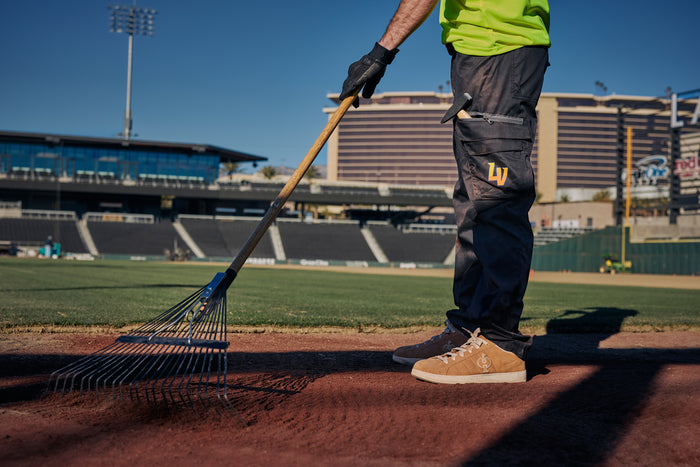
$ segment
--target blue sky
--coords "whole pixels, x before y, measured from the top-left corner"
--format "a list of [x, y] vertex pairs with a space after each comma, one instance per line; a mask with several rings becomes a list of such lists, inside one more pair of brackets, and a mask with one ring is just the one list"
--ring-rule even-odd
[[[339, 91], [349, 64], [371, 49], [398, 5], [398, 0], [323, 1], [319, 0], [290, 1], [138, 0], [136, 5], [158, 10], [154, 37], [135, 36], [132, 104], [134, 133], [137, 139], [210, 144], [268, 157], [272, 165], [296, 166], [318, 135], [327, 119], [322, 109], [331, 105], [325, 94]], [[0, 0], [0, 129], [115, 138], [122, 129], [126, 95], [127, 35], [109, 33], [109, 3], [101, 0]], [[604, 83], [609, 93], [660, 97], [668, 86], [678, 92], [700, 88], [700, 55], [699, 50], [700, 2], [696, 0], [639, 1], [605, 0], [550, 0], [552, 45], [544, 92], [594, 93], [596, 80]], [[436, 12], [405, 42], [377, 91], [437, 91], [449, 78], [449, 59], [441, 44]], [[325, 150], [317, 162], [325, 163]]]

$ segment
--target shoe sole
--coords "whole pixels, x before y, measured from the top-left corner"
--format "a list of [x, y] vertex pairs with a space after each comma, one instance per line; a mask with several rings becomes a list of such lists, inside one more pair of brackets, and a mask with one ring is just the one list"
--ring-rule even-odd
[[470, 375], [442, 375], [430, 373], [419, 370], [413, 369], [411, 373], [415, 378], [429, 382], [441, 384], [467, 384], [490, 383], [515, 383], [526, 382], [527, 378], [527, 374], [526, 370], [516, 372], [500, 373], [490, 373]]
[[403, 357], [395, 355], [392, 355], [392, 360], [397, 363], [405, 365], [409, 365], [411, 366], [418, 361], [422, 360], [422, 358], [415, 358]]

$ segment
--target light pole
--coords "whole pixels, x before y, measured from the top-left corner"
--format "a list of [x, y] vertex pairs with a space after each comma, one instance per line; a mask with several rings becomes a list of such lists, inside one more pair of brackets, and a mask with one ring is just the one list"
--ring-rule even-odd
[[132, 125], [131, 106], [131, 84], [132, 68], [133, 46], [133, 36], [138, 35], [153, 36], [154, 20], [157, 13], [155, 9], [141, 8], [134, 5], [130, 6], [111, 5], [107, 8], [110, 10], [110, 32], [129, 34], [128, 49], [127, 84], [126, 97], [126, 107], [124, 121], [124, 130], [122, 135], [125, 140], [130, 140]]

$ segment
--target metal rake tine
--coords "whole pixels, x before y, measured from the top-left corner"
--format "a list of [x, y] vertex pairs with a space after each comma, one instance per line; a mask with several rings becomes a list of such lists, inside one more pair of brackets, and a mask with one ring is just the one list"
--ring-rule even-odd
[[[214, 349], [200, 349], [194, 353], [187, 368], [189, 376], [182, 379], [177, 389], [179, 394], [185, 393], [189, 394], [188, 388], [193, 384], [196, 388], [196, 396], [205, 407], [210, 406], [209, 400], [209, 384], [211, 376], [211, 365], [215, 354]], [[201, 320], [195, 324], [193, 331], [193, 335], [198, 338], [210, 339], [217, 340], [219, 337], [217, 331], [217, 323], [221, 306], [221, 294], [217, 294], [208, 305], [204, 311]], [[200, 373], [198, 381], [194, 381], [194, 373], [198, 368]]]
[[[217, 398], [221, 401], [221, 387], [223, 386], [224, 396], [226, 396], [226, 385], [227, 363], [227, 353], [225, 352], [219, 352], [218, 356], [217, 379], [217, 385], [216, 390]], [[222, 334], [222, 338], [226, 339], [226, 323], [227, 299], [225, 291], [222, 295], [217, 312], [217, 318], [215, 319], [216, 327], [216, 332]]]
[[[120, 356], [121, 358], [116, 361], [110, 373], [105, 375], [105, 391], [107, 387], [108, 381], [112, 380], [112, 394], [116, 399], [116, 388], [119, 387], [119, 398], [123, 397], [122, 388], [123, 383], [129, 375], [137, 371], [148, 359], [149, 355], [146, 351], [148, 348], [148, 344], [140, 343], [134, 346], [127, 354]], [[134, 344], [125, 343], [126, 348]]]
[[139, 396], [139, 386], [143, 381], [144, 395], [147, 401], [149, 401], [148, 392], [148, 384], [149, 384], [147, 376], [152, 374], [154, 367], [160, 363], [167, 361], [169, 353], [167, 350], [172, 346], [166, 345], [160, 348], [150, 365], [148, 361], [149, 357], [153, 357], [153, 354], [144, 354], [144, 358], [141, 360], [145, 363], [141, 368], [140, 372], [134, 375], [129, 382], [130, 395], [134, 390], [137, 397], [137, 401], [140, 401]]
[[[89, 392], [91, 387], [92, 381], [93, 376], [97, 375], [99, 376], [97, 372], [101, 370], [105, 362], [103, 362], [105, 356], [101, 355], [99, 359], [93, 359], [84, 369], [81, 373], [82, 377], [80, 378], [79, 393], [83, 394], [84, 390]], [[95, 388], [97, 388], [99, 384], [95, 383]], [[111, 360], [108, 357], [107, 361]]]
[[[214, 357], [214, 353], [213, 349], [208, 349], [205, 354], [200, 373], [199, 380], [197, 384], [197, 395], [202, 403], [205, 407], [208, 402], [204, 399], [209, 397], [209, 385], [211, 377], [211, 365]], [[217, 330], [217, 325], [222, 303], [222, 299], [221, 295], [217, 295], [213, 308], [209, 313], [209, 319], [203, 331], [205, 335], [215, 338], [219, 337]], [[217, 386], [219, 382], [217, 374]]]
[[[209, 390], [208, 386], [210, 377], [211, 359], [213, 355], [213, 349], [209, 349], [206, 353], [207, 354], [204, 361], [203, 361], [197, 385], [197, 396], [205, 407], [207, 406], [208, 390]], [[205, 397], [202, 396], [203, 393]]]
[[227, 342], [226, 335], [226, 290], [235, 276], [227, 273], [219, 273], [209, 284], [129, 334], [120, 336], [114, 343], [53, 372], [49, 379], [49, 385], [57, 391], [103, 392], [107, 396], [110, 392], [113, 398], [129, 396], [133, 401], [150, 403], [161, 401], [166, 404], [213, 407], [218, 411], [219, 407], [215, 403], [217, 398], [225, 406], [231, 406], [226, 391]]
[[[161, 384], [161, 391], [164, 395], [168, 393], [174, 402], [174, 384], [179, 375], [189, 373], [195, 369], [198, 363], [200, 350], [195, 347], [188, 347], [184, 346], [182, 351], [186, 350], [185, 354], [179, 360], [177, 368], [173, 365], [171, 372], [164, 378]], [[201, 334], [200, 328], [206, 325], [207, 313], [203, 311], [198, 321], [194, 323], [190, 322], [190, 328], [182, 331], [187, 333], [186, 339], [197, 338], [204, 338], [209, 337]], [[179, 384], [176, 389], [180, 399], [184, 402], [182, 395], [182, 387], [186, 377], [182, 376]], [[207, 309], [211, 306], [211, 302], [205, 305]], [[191, 326], [195, 326], [193, 332]], [[187, 389], [188, 385], [187, 383], [184, 388]], [[196, 315], [193, 320], [197, 318]]]
[[[88, 376], [88, 385], [87, 390], [90, 391], [90, 384], [93, 376], [96, 376], [95, 383], [95, 390], [99, 388], [100, 384], [99, 382], [102, 376], [107, 380], [108, 374], [105, 374], [105, 370], [109, 369], [122, 362], [127, 355], [117, 353], [122, 349], [126, 348], [126, 344], [120, 343], [116, 343], [104, 350], [99, 361], [95, 361], [92, 366], [94, 369], [81, 378], [81, 394], [83, 391], [83, 382]], [[113, 353], [108, 354], [108, 350]]]
[[[187, 360], [192, 360], [192, 353], [191, 349], [179, 359], [179, 365], [167, 376], [169, 377], [163, 379], [160, 389], [162, 394], [166, 397], [166, 393], [175, 404], [176, 398], [176, 394], [179, 399], [180, 403], [193, 407], [191, 400], [188, 402], [181, 392], [173, 392], [173, 385], [176, 379], [184, 372], [183, 365], [187, 368], [188, 364], [186, 364]], [[180, 377], [184, 379], [184, 376]]]
[[[218, 314], [214, 321], [215, 331], [218, 335], [220, 333], [222, 338], [226, 340], [226, 294], [224, 293], [216, 313]], [[217, 397], [219, 397], [219, 386], [222, 375], [222, 353], [225, 360], [226, 356], [226, 352], [219, 352], [218, 356], [217, 377], [217, 389], [216, 387]], [[223, 372], [224, 384], [225, 386], [225, 381], [226, 369], [224, 365]]]
[[176, 316], [182, 313], [182, 311], [192, 306], [201, 295], [201, 294], [206, 288], [206, 286], [201, 288], [186, 298], [147, 323], [138, 328], [133, 332], [136, 334], [151, 334], [157, 332], [158, 328], [170, 321]]
[[[222, 351], [219, 355], [219, 365], [217, 371], [217, 396], [220, 400], [222, 396], [228, 401], [226, 380], [227, 374], [227, 367], [228, 363], [227, 358], [227, 353]], [[218, 384], [219, 381], [223, 381], [221, 385]]]
[[[177, 389], [177, 394], [187, 396], [188, 400], [192, 401], [190, 387], [195, 386], [195, 396], [205, 408], [208, 408], [208, 404], [204, 397], [202, 397], [202, 380], [201, 375], [204, 370], [209, 359], [209, 355], [214, 352], [214, 349], [208, 348], [197, 348], [192, 354], [186, 373], [181, 379]], [[198, 369], [200, 373], [199, 381], [194, 379], [194, 375]], [[193, 402], [190, 403], [194, 406]]]
[[165, 332], [174, 327], [176, 330], [183, 323], [185, 318], [191, 313], [195, 314], [192, 318], [193, 320], [196, 315], [197, 311], [195, 309], [198, 305], [197, 299], [178, 308], [171, 318], [155, 329], [150, 337], [154, 337], [159, 334]]
[[[61, 389], [61, 393], [66, 393], [66, 386], [71, 376], [87, 362], [100, 352], [99, 351], [81, 358], [60, 369], [54, 371], [50, 377], [50, 382], [55, 376], [55, 386], [54, 391], [57, 392], [59, 387], [60, 381], [63, 380], [63, 386]], [[73, 386], [72, 383], [69, 389], [72, 393]], [[75, 376], [73, 376], [74, 381]]]
[[50, 376], [49, 381], [49, 388], [55, 377], [54, 392], [59, 392], [59, 386], [62, 379], [63, 381], [63, 386], [60, 392], [65, 395], [65, 389], [67, 382], [67, 371], [73, 364], [67, 366], [54, 371]]
[[107, 394], [108, 386], [111, 382], [112, 395], [112, 399], [123, 398], [122, 389], [118, 378], [126, 372], [133, 371], [138, 367], [140, 348], [145, 347], [145, 344], [139, 344], [136, 348], [131, 350], [128, 354], [124, 355], [119, 359], [114, 361], [114, 365], [110, 368], [110, 372], [104, 375], [104, 390]]
[[[64, 380], [64, 385], [63, 389], [64, 393], [67, 386], [70, 380], [69, 388], [69, 392], [72, 392], [76, 387], [76, 379], [97, 365], [103, 358], [105, 352], [113, 348], [116, 344], [112, 344], [106, 348], [80, 359], [71, 366], [69, 375]], [[84, 376], [80, 380], [80, 388], [79, 393], [82, 394], [83, 390]]]
[[[196, 395], [205, 407], [209, 405], [209, 385], [211, 377], [211, 368], [212, 362], [216, 353], [213, 349], [206, 349], [199, 353], [198, 357], [201, 361], [200, 369], [199, 380], [194, 383], [196, 386]], [[203, 331], [205, 337], [216, 339], [220, 339], [216, 332], [216, 321], [218, 318], [218, 312], [220, 305], [217, 300], [217, 305], [209, 314], [209, 319]], [[189, 378], [188, 384], [192, 384], [193, 374]]]
[[[128, 368], [136, 358], [137, 353], [141, 351], [138, 349], [144, 345], [137, 345], [137, 347], [130, 349], [129, 344], [120, 342], [121, 346], [114, 349], [115, 353], [112, 357], [105, 361], [103, 365], [98, 368], [100, 372], [95, 381], [95, 390], [99, 389], [101, 379], [103, 382], [103, 389], [106, 394], [109, 381], [123, 368]], [[112, 394], [113, 398], [116, 398], [116, 394], [114, 388], [114, 382], [112, 388]], [[126, 353], [118, 354], [116, 352], [123, 349], [129, 351]]]
[[[203, 349], [197, 349], [192, 355], [189, 363], [188, 364], [188, 371], [182, 378], [177, 388], [178, 395], [186, 395], [189, 400], [194, 401], [189, 390], [193, 379], [194, 373], [201, 365], [201, 354], [206, 351]], [[196, 398], [201, 402], [201, 398], [198, 393], [200, 388], [196, 386], [195, 393]], [[195, 402], [191, 402], [193, 408]]]
[[184, 394], [190, 394], [189, 389], [193, 383], [194, 377], [194, 372], [198, 369], [200, 369], [200, 376], [199, 381], [194, 381], [195, 391], [196, 396], [202, 404], [206, 407], [206, 405], [201, 395], [201, 386], [202, 382], [201, 373], [207, 364], [207, 355], [214, 350], [212, 349], [199, 348], [193, 356], [191, 367], [187, 374], [187, 378], [182, 379], [178, 392], [182, 393], [184, 388]]
[[[128, 353], [115, 360], [109, 373], [104, 375], [104, 389], [106, 393], [110, 380], [112, 384], [112, 397], [116, 399], [117, 395], [116, 387], [119, 387], [119, 397], [122, 398], [121, 384], [120, 377], [124, 377], [138, 369], [142, 362], [148, 358], [148, 355], [146, 354], [147, 344], [137, 344]], [[131, 344], [125, 344], [126, 347]]]
[[[160, 386], [160, 392], [165, 400], [169, 394], [171, 400], [175, 403], [175, 398], [172, 389], [172, 384], [188, 367], [187, 361], [192, 359], [192, 355], [194, 351], [194, 348], [183, 346], [178, 346], [182, 349], [176, 361], [171, 365], [170, 370], [162, 379]], [[182, 402], [185, 403], [181, 395], [179, 395]], [[155, 391], [155, 381], [153, 381], [153, 387]]]
[[[164, 374], [160, 386], [160, 392], [166, 400], [169, 394], [171, 400], [175, 403], [175, 398], [172, 389], [173, 383], [178, 379], [182, 380], [189, 371], [190, 366], [198, 350], [196, 347], [185, 346], [181, 346], [181, 352], [179, 352], [176, 361], [173, 361], [168, 374]], [[155, 395], [156, 382], [154, 379], [152, 387]], [[181, 394], [179, 394], [181, 402], [185, 403], [184, 399]]]

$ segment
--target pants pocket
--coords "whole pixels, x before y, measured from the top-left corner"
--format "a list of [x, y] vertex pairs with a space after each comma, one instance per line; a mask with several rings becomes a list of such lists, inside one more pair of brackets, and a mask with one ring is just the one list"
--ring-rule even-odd
[[472, 200], [506, 199], [534, 191], [534, 176], [530, 159], [532, 140], [528, 124], [521, 119], [491, 115], [457, 120], [455, 124], [455, 155], [464, 186], [471, 189], [469, 195]]

